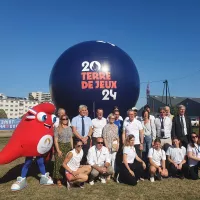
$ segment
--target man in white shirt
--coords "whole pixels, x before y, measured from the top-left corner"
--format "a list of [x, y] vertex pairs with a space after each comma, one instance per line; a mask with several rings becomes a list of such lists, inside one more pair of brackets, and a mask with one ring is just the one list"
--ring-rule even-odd
[[[132, 107], [134, 108], [130, 108], [134, 111], [135, 116], [135, 120], [136, 119], [140, 121], [142, 120], [142, 118], [138, 116], [137, 115], [138, 109], [136, 107]], [[129, 118], [130, 117], [127, 116], [124, 121], [127, 121]], [[128, 115], [128, 111], [127, 114]]]
[[92, 122], [91, 118], [86, 116], [88, 110], [86, 105], [80, 105], [79, 108], [79, 115], [78, 115], [72, 119], [72, 130], [75, 136], [74, 139], [78, 139], [82, 141], [83, 142], [83, 146], [82, 148], [84, 153], [83, 158], [81, 162], [81, 164], [84, 164], [85, 166], [87, 159], [87, 154], [90, 147], [91, 138], [92, 132]]
[[172, 143], [171, 136], [172, 122], [170, 118], [166, 116], [166, 114], [165, 107], [164, 109], [163, 107], [159, 109], [160, 115], [159, 117], [155, 119], [156, 133], [156, 135], [159, 139], [160, 137], [161, 142], [161, 146], [164, 146], [166, 144], [171, 145]]
[[172, 121], [174, 116], [174, 114], [173, 116], [170, 112], [170, 107], [169, 106], [165, 106], [166, 116], [168, 116]]
[[96, 139], [96, 138], [101, 137], [102, 137], [102, 131], [104, 127], [107, 123], [107, 121], [103, 116], [103, 109], [99, 108], [96, 112], [97, 118], [93, 119], [92, 122], [93, 131], [92, 140], [92, 144], [95, 145]]
[[94, 185], [94, 180], [99, 176], [101, 183], [106, 183], [106, 177], [113, 174], [114, 171], [113, 170], [110, 164], [110, 155], [108, 149], [104, 146], [103, 145], [103, 139], [102, 137], [98, 137], [96, 140], [96, 145], [93, 146], [89, 149], [87, 157], [87, 161], [90, 166], [91, 164], [92, 169], [91, 173], [89, 177], [89, 183], [90, 185]]
[[125, 140], [128, 135], [134, 135], [135, 139], [135, 146], [134, 144], [136, 151], [137, 155], [141, 158], [142, 156], [142, 152], [141, 152], [143, 149], [144, 133], [143, 128], [141, 122], [135, 118], [135, 114], [133, 110], [131, 109], [129, 109], [127, 113], [128, 113], [129, 119], [125, 121], [124, 122], [123, 126], [122, 141], [124, 145]]
[[[119, 110], [118, 106], [114, 106], [112, 113], [113, 113], [114, 115], [115, 111], [119, 111]], [[122, 120], [123, 122], [123, 120], [122, 116], [119, 116], [119, 120]], [[107, 116], [107, 118], [107, 123], [109, 120]]]

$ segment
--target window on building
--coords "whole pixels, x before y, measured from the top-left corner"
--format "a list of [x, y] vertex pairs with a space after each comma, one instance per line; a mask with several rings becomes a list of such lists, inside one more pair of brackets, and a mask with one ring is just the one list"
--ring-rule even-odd
[[13, 101], [10, 102], [13, 103]]
[[15, 111], [18, 111], [18, 109], [15, 109]]
[[13, 105], [10, 105], [10, 107], [13, 107]]
[[10, 111], [13, 111], [13, 109], [10, 109]]

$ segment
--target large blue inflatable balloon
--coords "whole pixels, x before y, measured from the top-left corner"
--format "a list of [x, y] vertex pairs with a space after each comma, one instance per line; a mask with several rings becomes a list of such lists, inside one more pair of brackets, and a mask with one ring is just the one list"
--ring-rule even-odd
[[78, 112], [78, 106], [82, 104], [88, 105], [89, 115], [94, 118], [95, 110], [98, 108], [103, 108], [106, 117], [111, 112], [114, 106], [118, 106], [122, 115], [126, 117], [126, 111], [135, 105], [138, 99], [140, 88], [140, 84], [138, 72], [134, 63], [127, 53], [126, 53], [118, 47], [113, 44], [102, 41], [86, 41], [73, 46], [65, 51], [58, 59], [54, 65], [50, 77], [50, 90], [53, 101], [57, 108], [64, 107], [70, 116], [75, 116]]

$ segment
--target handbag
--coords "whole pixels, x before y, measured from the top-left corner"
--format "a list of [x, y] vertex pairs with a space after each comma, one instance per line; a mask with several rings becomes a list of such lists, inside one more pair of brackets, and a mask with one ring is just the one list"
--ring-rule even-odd
[[112, 152], [117, 152], [118, 146], [118, 141], [116, 140], [114, 140], [112, 144]]

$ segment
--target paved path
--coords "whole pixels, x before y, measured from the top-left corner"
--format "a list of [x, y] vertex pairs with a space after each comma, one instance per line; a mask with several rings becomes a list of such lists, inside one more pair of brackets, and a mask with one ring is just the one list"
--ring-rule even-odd
[[0, 131], [0, 137], [11, 137], [13, 132], [14, 131]]

